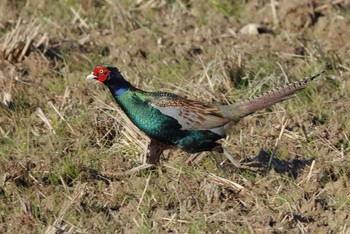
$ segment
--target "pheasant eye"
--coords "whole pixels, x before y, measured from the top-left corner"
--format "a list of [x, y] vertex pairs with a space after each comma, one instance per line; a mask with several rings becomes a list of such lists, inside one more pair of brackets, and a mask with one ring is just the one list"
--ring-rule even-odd
[[101, 74], [104, 73], [103, 69], [99, 70], [100, 75]]

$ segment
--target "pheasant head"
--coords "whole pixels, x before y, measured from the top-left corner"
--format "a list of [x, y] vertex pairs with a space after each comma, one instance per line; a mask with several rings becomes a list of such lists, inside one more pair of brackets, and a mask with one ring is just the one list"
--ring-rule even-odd
[[88, 80], [94, 79], [92, 80], [97, 80], [105, 84], [111, 91], [113, 95], [118, 96], [123, 94], [129, 90], [132, 87], [130, 83], [125, 80], [118, 69], [116, 67], [105, 65], [99, 65], [94, 68], [92, 73], [85, 78]]

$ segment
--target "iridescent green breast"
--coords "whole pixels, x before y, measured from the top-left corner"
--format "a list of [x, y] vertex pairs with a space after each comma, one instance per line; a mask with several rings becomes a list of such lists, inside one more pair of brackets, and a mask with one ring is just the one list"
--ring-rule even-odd
[[116, 96], [116, 100], [127, 115], [134, 124], [147, 135], [154, 138], [159, 140], [163, 140], [169, 138], [169, 134], [174, 134], [174, 131], [180, 130], [181, 126], [174, 118], [164, 115], [158, 110], [147, 103], [147, 99], [149, 98], [146, 93], [134, 91], [129, 91], [124, 94], [117, 97]]

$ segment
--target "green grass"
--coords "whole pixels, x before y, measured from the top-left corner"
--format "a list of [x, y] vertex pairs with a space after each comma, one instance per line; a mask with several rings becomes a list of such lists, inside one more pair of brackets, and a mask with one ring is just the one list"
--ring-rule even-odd
[[217, 0], [212, 0], [211, 2], [212, 4], [218, 12], [222, 14], [226, 17], [236, 16], [237, 17], [241, 17], [243, 16], [245, 12], [244, 10], [245, 10], [243, 1], [235, 1]]

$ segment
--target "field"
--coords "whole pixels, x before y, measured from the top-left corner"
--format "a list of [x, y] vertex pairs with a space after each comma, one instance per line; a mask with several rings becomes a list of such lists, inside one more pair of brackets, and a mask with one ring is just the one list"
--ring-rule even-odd
[[[215, 0], [206, 1], [202, 0], [101, 0], [77, 1], [1, 0], [0, 8], [0, 233], [245, 233], [350, 233], [350, 139], [350, 4], [348, 0], [291, 1]], [[137, 87], [149, 91], [167, 91], [209, 103], [232, 103], [258, 94], [281, 85], [304, 78], [324, 69], [326, 73], [293, 98], [246, 117], [233, 127], [223, 144], [244, 166], [239, 169], [232, 166], [222, 154], [213, 153], [188, 154], [176, 148], [165, 151], [160, 163], [155, 167], [128, 174], [123, 173], [142, 164], [149, 139], [133, 125], [119, 108], [103, 84], [84, 80], [98, 64], [109, 64], [118, 67], [126, 78]], [[260, 24], [252, 26], [252, 32], [245, 28], [251, 23]]]

